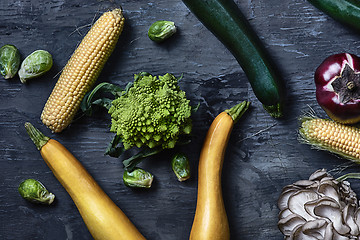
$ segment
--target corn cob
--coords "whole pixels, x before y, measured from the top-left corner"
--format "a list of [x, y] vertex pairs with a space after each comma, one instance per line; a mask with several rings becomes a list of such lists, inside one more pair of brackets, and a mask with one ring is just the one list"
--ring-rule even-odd
[[329, 151], [338, 155], [342, 157], [353, 161], [360, 164], [360, 129], [354, 126], [347, 125], [335, 122], [331, 120], [327, 119], [322, 119], [314, 117], [304, 117], [300, 119], [301, 121], [301, 126], [299, 130], [300, 137], [300, 141], [309, 144], [313, 147], [317, 149]]
[[121, 9], [114, 9], [114, 10], [106, 12], [97, 20], [83, 39], [73, 54], [64, 68], [51, 94], [46, 103], [41, 115], [43, 123], [54, 132], [60, 132], [70, 124], [79, 108], [84, 95], [89, 91], [95, 82], [107, 60], [114, 48], [122, 31], [124, 23], [124, 19]]

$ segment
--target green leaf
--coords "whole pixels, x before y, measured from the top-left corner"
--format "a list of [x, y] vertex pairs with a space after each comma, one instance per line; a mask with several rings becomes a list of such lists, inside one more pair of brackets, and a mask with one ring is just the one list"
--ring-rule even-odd
[[191, 106], [191, 111], [192, 113], [196, 113], [198, 110], [200, 106], [200, 103], [199, 103], [195, 106]]
[[106, 109], [110, 109], [111, 105], [113, 100], [108, 98], [102, 98], [98, 99], [92, 102], [92, 104], [96, 106], [100, 106], [106, 108]]
[[160, 147], [156, 148], [145, 148], [143, 149], [138, 153], [127, 159], [123, 160], [124, 169], [130, 172], [134, 170], [137, 165], [138, 164], [143, 160], [148, 157], [152, 156], [162, 151], [163, 149]]
[[183, 78], [183, 72], [177, 79], [178, 82], [182, 80]]
[[110, 93], [116, 97], [121, 95], [122, 89], [117, 85], [109, 83], [104, 82], [99, 84], [91, 91], [87, 93], [81, 103], [80, 107], [83, 112], [87, 115], [91, 115], [92, 113], [92, 109], [93, 105], [97, 106], [104, 107], [107, 109], [109, 109], [111, 105], [111, 99], [107, 98], [98, 98], [99, 95], [105, 93]]
[[[108, 155], [112, 157], [116, 157], [117, 158], [121, 156], [121, 155], [125, 150], [124, 146], [123, 145], [122, 140], [119, 135], [115, 135], [111, 142], [109, 144], [105, 152], [105, 155]], [[118, 146], [119, 145], [121, 146]]]
[[140, 77], [152, 75], [150, 73], [146, 72], [140, 72], [139, 74], [135, 74], [134, 77], [134, 81], [137, 81]]
[[122, 95], [126, 94], [133, 85], [133, 82], [129, 82], [126, 86], [124, 90], [121, 94]]

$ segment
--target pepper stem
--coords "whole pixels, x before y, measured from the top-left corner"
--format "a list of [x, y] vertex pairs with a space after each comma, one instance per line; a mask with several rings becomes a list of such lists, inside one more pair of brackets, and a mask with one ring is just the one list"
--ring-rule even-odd
[[356, 86], [354, 82], [352, 81], [351, 81], [346, 84], [347, 88], [351, 91], [355, 89]]
[[248, 108], [250, 104], [250, 102], [248, 101], [244, 101], [240, 103], [229, 109], [226, 109], [225, 112], [230, 115], [234, 122], [235, 124], [238, 121]]
[[31, 139], [34, 143], [38, 150], [40, 150], [50, 139], [50, 138], [46, 136], [31, 124], [32, 123], [26, 122], [25, 124], [25, 128]]

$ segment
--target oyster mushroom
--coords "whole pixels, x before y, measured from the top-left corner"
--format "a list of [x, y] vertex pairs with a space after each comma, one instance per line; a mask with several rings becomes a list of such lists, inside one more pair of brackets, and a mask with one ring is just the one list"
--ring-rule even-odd
[[319, 199], [321, 197], [316, 192], [307, 190], [301, 190], [303, 191], [298, 191], [291, 196], [289, 197], [288, 204], [288, 209], [292, 212], [302, 217], [308, 221], [311, 220], [315, 220], [315, 219], [312, 215], [307, 212], [304, 206], [304, 203], [311, 202]]
[[356, 210], [353, 206], [349, 205], [347, 205], [343, 210], [343, 215], [342, 217], [347, 224], [350, 228], [352, 230], [350, 230], [351, 235], [356, 235], [356, 236], [360, 235], [360, 231], [359, 227], [355, 221], [356, 221], [356, 217], [355, 216]]
[[327, 224], [327, 221], [323, 219], [319, 219], [315, 220], [309, 221], [304, 224], [303, 223], [302, 230], [303, 234], [307, 236], [313, 236], [314, 239], [318, 239], [322, 237], [324, 235], [323, 233]]
[[294, 240], [298, 239], [307, 240], [345, 240], [356, 239], [360, 240], [360, 211], [358, 205], [358, 201], [355, 192], [351, 189], [349, 181], [337, 181], [324, 169], [320, 169], [312, 174], [308, 180], [300, 180], [283, 188], [278, 201], [278, 206], [280, 210], [278, 226], [280, 230], [284, 235], [284, 239], [290, 239]]
[[333, 200], [329, 198], [325, 197], [322, 197], [317, 204], [313, 209], [316, 216], [326, 219], [330, 220], [333, 224], [334, 229], [340, 234], [342, 235], [346, 235], [350, 233], [350, 227], [345, 224], [345, 222], [342, 217], [342, 210], [339, 204], [337, 203]]

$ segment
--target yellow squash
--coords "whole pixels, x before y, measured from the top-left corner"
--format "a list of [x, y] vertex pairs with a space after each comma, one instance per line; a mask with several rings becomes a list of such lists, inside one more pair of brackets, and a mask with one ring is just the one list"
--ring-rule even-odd
[[27, 131], [39, 150], [44, 160], [58, 180], [70, 195], [77, 207], [85, 223], [94, 239], [99, 240], [140, 240], [145, 239], [118, 206], [113, 202], [76, 158], [61, 144], [57, 141], [44, 136], [40, 131], [33, 127], [30, 123], [26, 123], [25, 126]]
[[222, 194], [221, 177], [222, 169], [226, 147], [234, 124], [242, 115], [247, 109], [250, 103], [245, 101], [234, 107], [219, 114], [214, 120], [209, 129], [204, 142], [199, 161], [198, 174], [198, 189], [196, 211], [190, 235], [190, 240], [225, 240], [230, 239], [230, 231]]

